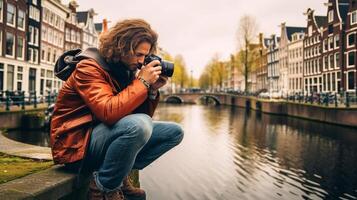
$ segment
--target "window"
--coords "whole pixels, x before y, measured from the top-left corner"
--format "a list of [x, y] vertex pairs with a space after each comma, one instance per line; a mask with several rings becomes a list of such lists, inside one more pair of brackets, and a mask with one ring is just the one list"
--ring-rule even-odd
[[34, 41], [33, 39], [35, 46], [36, 44], [38, 47], [39, 42], [39, 29], [38, 28], [34, 28], [34, 33], [33, 31], [34, 35], [33, 33], [34, 37], [33, 35], [34, 39]]
[[329, 50], [333, 49], [334, 48], [334, 44], [333, 37], [330, 37], [329, 40]]
[[48, 23], [49, 21], [49, 11], [45, 8], [43, 8], [43, 14], [44, 18], [43, 16], [43, 21]]
[[53, 60], [52, 60], [54, 64], [56, 61], [56, 55], [57, 57], [56, 53], [57, 53], [55, 49], [53, 55]]
[[334, 68], [334, 55], [332, 54], [329, 56], [330, 62], [329, 68], [332, 69]]
[[41, 51], [41, 61], [44, 61], [45, 60], [45, 56], [46, 52], [45, 53], [45, 49], [44, 47]]
[[334, 91], [336, 91], [336, 78], [335, 73], [333, 73], [331, 74], [332, 78], [331, 76], [332, 82], [332, 86], [331, 90]]
[[32, 62], [33, 50], [32, 48], [29, 48], [27, 52], [27, 60], [31, 62]]
[[76, 36], [75, 32], [72, 28], [71, 33], [71, 41], [73, 42], [77, 41], [75, 40]]
[[47, 41], [47, 27], [43, 26], [42, 29], [42, 39], [45, 41]]
[[357, 22], [357, 11], [355, 11], [351, 13], [351, 25], [356, 24]]
[[21, 10], [18, 10], [18, 14], [17, 23], [19, 29], [24, 30], [25, 28], [25, 12]]
[[335, 43], [335, 48], [338, 48], [339, 46], [339, 35], [335, 35], [334, 39]]
[[347, 36], [348, 38], [348, 42], [347, 46], [350, 47], [350, 46], [354, 46], [356, 41], [356, 33], [354, 33], [356, 32], [352, 33]]
[[9, 3], [7, 5], [7, 24], [13, 26], [15, 26], [15, 10], [16, 12], [15, 6]]
[[30, 68], [29, 73], [29, 91], [35, 91], [36, 89], [36, 69], [32, 68]]
[[48, 48], [47, 55], [47, 62], [50, 62], [51, 56], [51, 48]]
[[24, 57], [24, 38], [19, 36], [17, 38], [17, 49], [16, 47], [17, 54], [17, 58], [23, 59]]
[[[3, 0], [0, 0], [0, 22], [2, 22], [3, 16], [2, 18], [3, 14]], [[0, 88], [1, 90], [3, 89], [1, 88]]]
[[22, 89], [23, 72], [23, 67], [19, 66], [17, 68], [17, 90], [21, 91]]
[[29, 15], [30, 18], [35, 20], [38, 21], [40, 20], [40, 14], [39, 9], [31, 5], [30, 4]]
[[6, 55], [10, 56], [14, 56], [14, 48], [15, 50], [14, 46], [15, 44], [14, 39], [14, 35], [12, 33], [8, 33], [7, 31], [6, 36]]
[[65, 41], [70, 41], [70, 29], [68, 28], [65, 29], [65, 35], [66, 33], [65, 37]]
[[339, 61], [340, 63], [340, 58], [338, 57], [340, 57], [339, 53], [335, 53], [335, 67], [338, 68], [339, 68], [340, 64]]
[[34, 27], [33, 26], [29, 26], [29, 28], [28, 32], [29, 30], [28, 35], [28, 42], [29, 44], [33, 44], [34, 40], [33, 36], [34, 32]]
[[14, 90], [14, 65], [7, 65], [7, 90], [12, 91]]
[[348, 65], [346, 66], [350, 67], [355, 65], [355, 53], [357, 52], [349, 52], [348, 55]]
[[348, 78], [347, 78], [348, 80], [348, 90], [353, 90], [355, 85], [355, 72], [348, 72], [348, 76], [347, 74]]
[[327, 39], [324, 39], [323, 42], [323, 52], [327, 51], [328, 49], [328, 44]]
[[333, 22], [334, 18], [334, 10], [330, 10], [328, 13], [328, 23], [329, 23]]
[[38, 61], [38, 51], [39, 50], [35, 49], [33, 51], [33, 56], [32, 61], [35, 63], [39, 62]]

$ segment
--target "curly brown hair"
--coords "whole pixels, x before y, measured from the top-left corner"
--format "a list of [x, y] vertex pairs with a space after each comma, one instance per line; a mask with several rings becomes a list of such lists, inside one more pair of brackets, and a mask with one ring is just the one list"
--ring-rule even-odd
[[101, 35], [100, 40], [99, 50], [100, 54], [104, 57], [107, 62], [112, 63], [116, 63], [120, 61], [122, 57], [130, 55], [134, 55], [134, 51], [139, 44], [143, 42], [147, 42], [151, 44], [150, 53], [156, 53], [158, 35], [151, 27], [147, 22], [141, 19], [127, 19], [117, 23], [117, 24]]

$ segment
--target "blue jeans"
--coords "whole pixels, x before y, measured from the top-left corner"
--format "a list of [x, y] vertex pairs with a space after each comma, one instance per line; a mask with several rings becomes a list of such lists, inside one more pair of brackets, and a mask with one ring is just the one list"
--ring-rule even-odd
[[132, 169], [143, 169], [159, 157], [182, 141], [183, 137], [183, 130], [178, 124], [171, 122], [152, 121], [152, 118], [145, 114], [132, 114], [121, 119], [115, 124], [109, 127], [102, 123], [96, 126], [92, 132], [85, 163], [94, 169], [94, 178], [99, 189], [103, 191], [108, 192], [116, 189], [122, 184], [122, 180], [127, 176]]

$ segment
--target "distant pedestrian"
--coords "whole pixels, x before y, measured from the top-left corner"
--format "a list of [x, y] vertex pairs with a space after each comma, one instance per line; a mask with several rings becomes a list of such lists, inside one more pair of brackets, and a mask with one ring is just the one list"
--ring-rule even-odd
[[75, 166], [79, 164], [81, 168], [93, 170], [88, 196], [89, 199], [125, 199], [145, 199], [146, 194], [143, 190], [132, 186], [127, 176], [132, 169], [143, 169], [166, 152], [180, 143], [183, 138], [183, 130], [178, 124], [171, 122], [163, 122], [153, 121], [152, 117], [159, 100], [159, 89], [167, 83], [168, 77], [161, 75], [161, 69], [158, 59], [144, 65], [144, 59], [156, 51], [158, 35], [153, 31], [148, 23], [140, 19], [122, 20], [101, 36], [98, 53], [108, 67], [107, 69], [94, 59], [85, 59], [80, 61], [59, 92], [51, 123], [51, 141], [52, 151], [55, 163], [65, 164], [69, 166]]

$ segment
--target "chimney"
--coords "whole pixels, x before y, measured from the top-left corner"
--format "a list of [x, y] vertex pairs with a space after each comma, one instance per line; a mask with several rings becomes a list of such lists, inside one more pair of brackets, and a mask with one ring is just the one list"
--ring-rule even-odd
[[102, 26], [102, 32], [107, 32], [108, 30], [108, 22], [106, 18], [103, 19], [103, 25], [102, 23], [103, 28]]
[[263, 43], [263, 33], [259, 33], [259, 44], [262, 45]]

